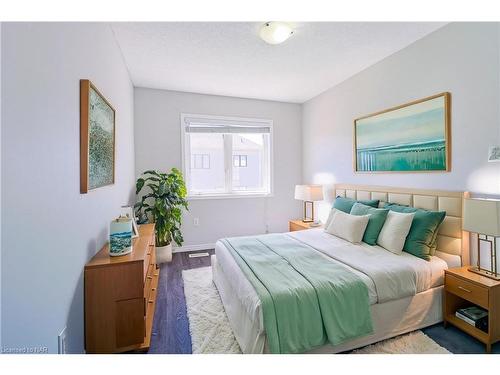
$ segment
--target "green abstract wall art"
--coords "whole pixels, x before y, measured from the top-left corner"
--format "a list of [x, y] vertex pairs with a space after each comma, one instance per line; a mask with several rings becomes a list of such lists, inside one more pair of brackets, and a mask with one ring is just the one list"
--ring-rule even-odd
[[356, 172], [413, 172], [450, 171], [450, 147], [449, 143], [450, 125], [450, 93], [442, 93], [354, 120], [354, 167]]
[[80, 187], [81, 193], [86, 193], [90, 190], [109, 185], [114, 184], [115, 164], [115, 111], [109, 102], [102, 96], [94, 85], [88, 80], [80, 80], [80, 156], [81, 162], [80, 169], [81, 173], [80, 178]]

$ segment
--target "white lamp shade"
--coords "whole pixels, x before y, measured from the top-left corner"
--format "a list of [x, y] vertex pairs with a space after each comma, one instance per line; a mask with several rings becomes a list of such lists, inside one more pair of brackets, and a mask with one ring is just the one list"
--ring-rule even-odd
[[470, 232], [494, 236], [500, 236], [500, 200], [486, 199], [476, 199], [466, 198], [464, 201], [464, 208], [463, 229]]
[[323, 185], [295, 185], [295, 199], [305, 201], [320, 201], [324, 199], [323, 194]]

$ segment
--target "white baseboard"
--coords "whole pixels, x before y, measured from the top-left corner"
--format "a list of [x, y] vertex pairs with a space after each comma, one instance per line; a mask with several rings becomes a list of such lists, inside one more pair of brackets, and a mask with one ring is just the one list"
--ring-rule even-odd
[[172, 251], [173, 253], [188, 252], [194, 251], [207, 250], [214, 249], [215, 247], [215, 243], [205, 243], [207, 244], [191, 245], [179, 247], [173, 247]]

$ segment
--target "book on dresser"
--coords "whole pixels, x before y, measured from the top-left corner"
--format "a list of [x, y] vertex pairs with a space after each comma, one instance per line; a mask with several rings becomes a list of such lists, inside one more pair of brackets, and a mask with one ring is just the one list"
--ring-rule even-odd
[[108, 245], [104, 246], [85, 266], [84, 275], [85, 321], [85, 348], [87, 353], [117, 353], [137, 350], [144, 351], [149, 349], [156, 299], [159, 271], [156, 265], [154, 224], [139, 225], [139, 237], [133, 239], [133, 251], [129, 254], [117, 257], [110, 257]]

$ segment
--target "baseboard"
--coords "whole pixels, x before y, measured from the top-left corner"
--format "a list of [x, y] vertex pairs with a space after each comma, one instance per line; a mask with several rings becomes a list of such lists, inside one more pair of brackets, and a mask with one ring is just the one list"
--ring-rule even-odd
[[214, 249], [215, 247], [215, 243], [205, 243], [207, 244], [191, 245], [179, 247], [173, 247], [172, 251], [173, 253], [188, 252], [194, 251], [207, 250]]

